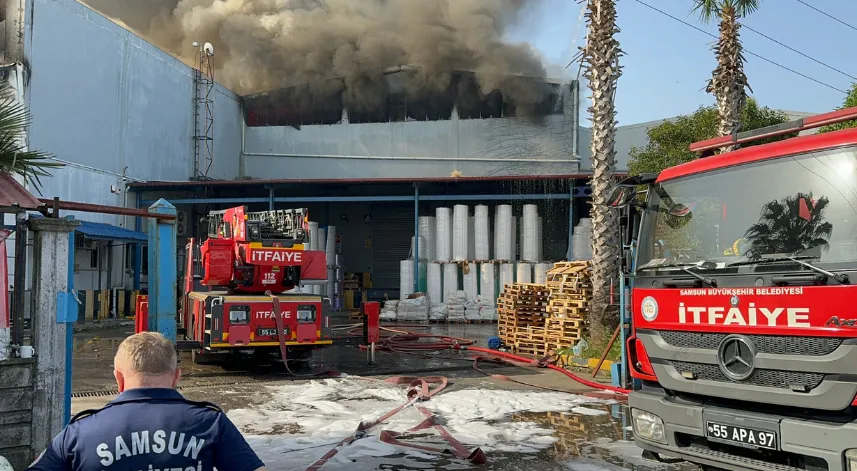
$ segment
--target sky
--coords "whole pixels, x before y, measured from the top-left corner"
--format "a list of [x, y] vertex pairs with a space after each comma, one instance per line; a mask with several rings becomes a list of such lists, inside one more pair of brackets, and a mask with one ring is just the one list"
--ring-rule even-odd
[[[752, 90], [751, 94], [762, 106], [793, 111], [820, 113], [840, 107], [851, 84], [857, 81], [857, 63], [854, 59], [853, 45], [857, 42], [857, 31], [807, 7], [796, 0], [762, 0], [760, 8], [741, 23], [812, 58], [807, 58], [745, 28], [740, 31], [745, 51], [745, 70]], [[623, 70], [617, 89], [617, 120], [622, 126], [691, 113], [700, 106], [714, 104], [713, 97], [703, 90], [717, 62], [711, 49], [715, 39], [643, 5], [641, 1], [716, 35], [717, 24], [702, 24], [697, 15], [690, 12], [692, 0], [617, 0], [620, 33], [618, 38], [625, 55], [620, 60]], [[564, 67], [584, 43], [585, 25], [581, 16], [583, 5], [574, 0], [531, 0], [533, 5], [508, 32], [511, 40], [527, 42], [540, 51], [551, 68]], [[819, 9], [857, 28], [857, 3], [853, 0], [803, 0]], [[783, 69], [755, 56], [751, 52], [839, 89], [835, 90]], [[567, 69], [572, 77], [577, 74], [578, 63]], [[812, 60], [822, 62], [854, 77], [842, 74]], [[580, 94], [588, 99], [589, 91], [584, 88]]]

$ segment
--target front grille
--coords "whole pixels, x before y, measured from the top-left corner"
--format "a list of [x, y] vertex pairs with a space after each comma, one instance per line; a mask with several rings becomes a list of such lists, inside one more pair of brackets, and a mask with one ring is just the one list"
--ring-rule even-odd
[[[748, 335], [754, 344], [758, 353], [764, 353], [786, 355], [824, 356], [833, 352], [843, 343], [842, 338], [805, 337], [756, 335]], [[721, 342], [729, 334], [673, 331], [658, 331], [662, 338], [671, 346], [682, 348], [693, 348], [717, 350]]]
[[[825, 374], [756, 369], [748, 379], [736, 383], [792, 390], [799, 389], [811, 390], [818, 386], [824, 378]], [[734, 382], [725, 376], [717, 365], [676, 361], [668, 362], [680, 373], [690, 372], [696, 375], [696, 379], [721, 382]]]

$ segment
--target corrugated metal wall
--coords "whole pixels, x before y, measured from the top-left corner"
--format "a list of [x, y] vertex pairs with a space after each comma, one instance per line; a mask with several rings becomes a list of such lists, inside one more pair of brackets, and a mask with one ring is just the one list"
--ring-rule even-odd
[[379, 204], [373, 205], [372, 214], [372, 276], [373, 288], [378, 289], [399, 290], [400, 261], [406, 259], [409, 254], [414, 225], [414, 216], [413, 205], [405, 204]]

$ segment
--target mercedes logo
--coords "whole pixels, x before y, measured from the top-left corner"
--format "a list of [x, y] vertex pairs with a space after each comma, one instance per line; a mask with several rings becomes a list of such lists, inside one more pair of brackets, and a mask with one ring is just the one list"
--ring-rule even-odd
[[741, 335], [729, 335], [720, 343], [717, 354], [719, 366], [724, 375], [731, 380], [736, 381], [742, 381], [747, 379], [753, 374], [756, 351], [754, 344], [749, 338]]

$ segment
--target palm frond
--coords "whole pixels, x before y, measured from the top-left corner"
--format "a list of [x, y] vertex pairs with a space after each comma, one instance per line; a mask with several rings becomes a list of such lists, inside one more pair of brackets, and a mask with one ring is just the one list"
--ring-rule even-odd
[[691, 11], [698, 14], [704, 23], [708, 23], [712, 21], [712, 19], [719, 17], [721, 6], [719, 0], [694, 0], [694, 6]]

